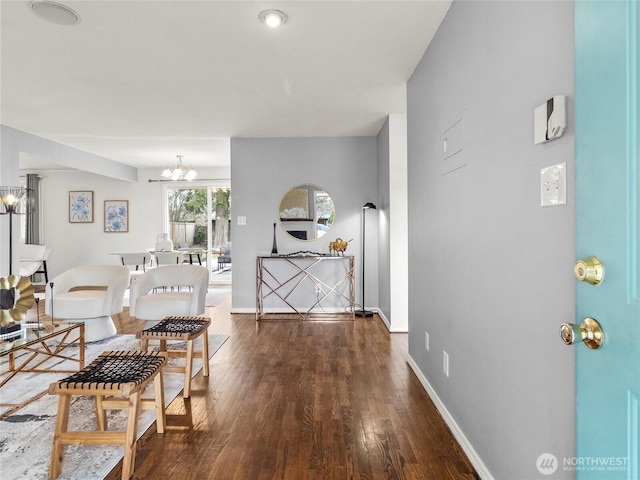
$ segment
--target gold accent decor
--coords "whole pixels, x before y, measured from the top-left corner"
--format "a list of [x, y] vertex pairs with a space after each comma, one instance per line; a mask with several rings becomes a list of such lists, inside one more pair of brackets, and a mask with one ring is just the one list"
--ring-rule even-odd
[[334, 253], [339, 255], [340, 253], [344, 254], [344, 252], [346, 249], [348, 245], [348, 241], [345, 241], [340, 238], [338, 238], [332, 242], [330, 242], [329, 247], [329, 249], [330, 253]]
[[585, 318], [580, 325], [565, 323], [560, 326], [560, 335], [562, 340], [566, 345], [570, 345], [574, 344], [576, 340], [582, 340], [585, 345], [591, 349], [597, 349], [604, 343], [604, 333], [599, 323], [594, 318]]
[[8, 290], [14, 288], [19, 292], [19, 296], [13, 308], [5, 309], [0, 310], [0, 325], [5, 326], [24, 319], [28, 310], [35, 304], [34, 287], [28, 277], [22, 276], [11, 275], [7, 277], [0, 277], [0, 289]]
[[575, 265], [574, 270], [575, 275], [578, 280], [586, 282], [592, 285], [597, 285], [602, 282], [604, 275], [604, 267], [600, 259], [594, 256], [592, 256], [578, 260]]

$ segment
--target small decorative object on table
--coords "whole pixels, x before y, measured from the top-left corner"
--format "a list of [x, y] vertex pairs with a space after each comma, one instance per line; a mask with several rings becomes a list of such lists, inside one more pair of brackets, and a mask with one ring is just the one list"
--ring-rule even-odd
[[342, 240], [341, 238], [338, 238], [332, 242], [330, 242], [329, 246], [329, 250], [330, 254], [343, 255], [348, 245], [348, 243], [352, 240], [346, 241]]
[[276, 223], [274, 223], [273, 226], [274, 231], [273, 232], [273, 244], [272, 248], [271, 255], [278, 255], [278, 252], [276, 238]]
[[157, 236], [155, 248], [156, 251], [173, 251], [173, 241], [169, 237], [169, 233], [162, 233]]

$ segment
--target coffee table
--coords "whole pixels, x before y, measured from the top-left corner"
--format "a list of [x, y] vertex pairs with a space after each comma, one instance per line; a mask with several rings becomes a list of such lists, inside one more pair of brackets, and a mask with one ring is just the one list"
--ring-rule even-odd
[[[84, 322], [72, 323], [61, 322], [56, 325], [51, 323], [41, 324], [22, 324], [21, 329], [8, 334], [0, 335], [0, 389], [4, 386], [19, 373], [72, 373], [84, 368], [85, 357]], [[0, 418], [4, 418], [46, 394], [47, 390], [41, 392], [20, 404], [0, 403], [0, 406], [12, 408], [2, 414]], [[71, 361], [72, 365], [77, 364], [77, 368], [71, 369], [62, 369], [51, 366], [46, 368], [55, 359]], [[71, 346], [78, 347], [75, 355], [69, 350]]]

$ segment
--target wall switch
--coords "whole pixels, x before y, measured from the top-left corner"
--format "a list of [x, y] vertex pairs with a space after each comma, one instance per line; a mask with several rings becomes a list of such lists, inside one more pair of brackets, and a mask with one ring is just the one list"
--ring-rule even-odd
[[541, 206], [553, 206], [566, 204], [566, 162], [543, 168], [540, 171]]
[[446, 376], [449, 377], [449, 356], [447, 352], [445, 351], [443, 351], [443, 371]]
[[237, 219], [237, 225], [246, 225], [246, 216], [238, 216]]
[[430, 348], [430, 342], [429, 333], [427, 332], [425, 332], [425, 348], [428, 352]]

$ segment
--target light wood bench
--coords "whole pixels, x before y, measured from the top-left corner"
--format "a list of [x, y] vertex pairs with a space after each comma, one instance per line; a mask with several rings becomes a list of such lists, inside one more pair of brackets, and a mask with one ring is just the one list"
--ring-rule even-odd
[[[166, 365], [163, 369], [164, 373], [177, 373], [184, 374], [184, 381], [183, 398], [190, 398], [192, 372], [194, 355], [199, 356], [203, 363], [203, 377], [209, 377], [209, 362], [207, 329], [211, 322], [211, 318], [188, 316], [170, 316], [165, 318], [157, 324], [136, 334], [136, 338], [140, 339], [142, 351], [148, 350], [149, 340], [160, 340], [160, 351], [164, 353], [169, 357], [185, 358], [185, 365]], [[167, 349], [167, 341], [181, 341], [186, 342], [186, 349]], [[194, 341], [202, 335], [202, 350], [194, 351]]]
[[[154, 409], [156, 413], [156, 431], [163, 434], [165, 428], [164, 395], [161, 369], [166, 362], [166, 356], [157, 352], [125, 351], [108, 351], [103, 353], [87, 367], [72, 375], [50, 385], [49, 393], [59, 395], [57, 415], [49, 475], [49, 479], [54, 479], [62, 472], [64, 446], [70, 444], [106, 444], [125, 445], [121, 480], [127, 480], [134, 474], [138, 418], [141, 409]], [[71, 397], [74, 395], [94, 396], [96, 404], [97, 430], [91, 431], [68, 431]], [[115, 409], [129, 410], [126, 431], [107, 431], [107, 419], [105, 411]], [[155, 397], [151, 399], [142, 399], [141, 394], [152, 380], [154, 384]]]

